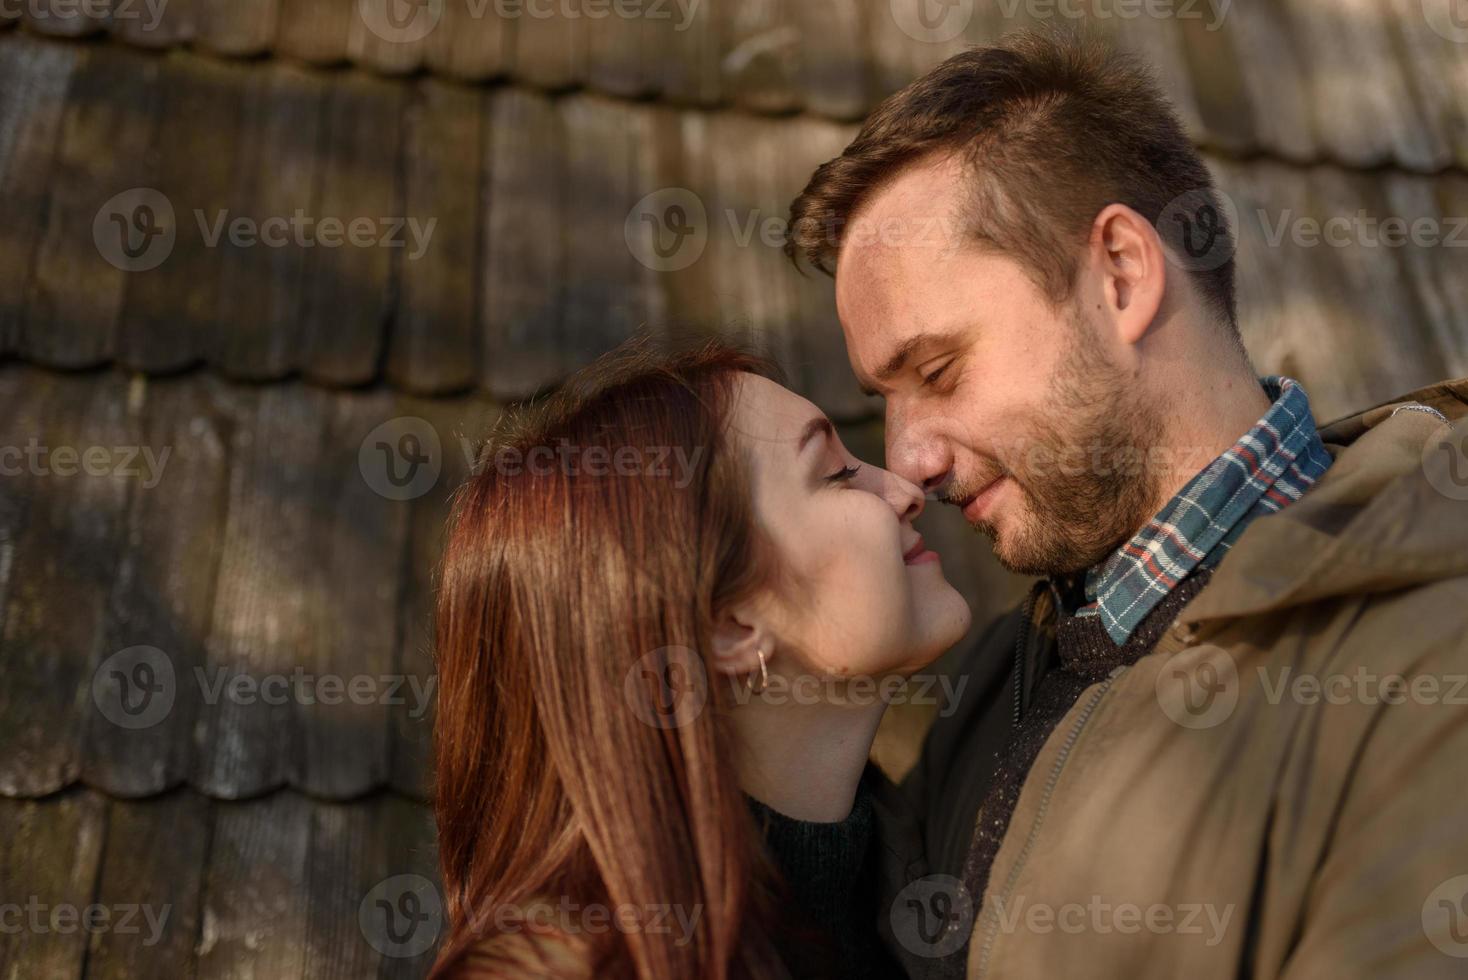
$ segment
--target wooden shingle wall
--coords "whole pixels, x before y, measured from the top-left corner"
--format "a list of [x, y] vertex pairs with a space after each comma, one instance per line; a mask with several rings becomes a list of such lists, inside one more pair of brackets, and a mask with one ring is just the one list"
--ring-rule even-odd
[[[838, 153], [875, 102], [964, 45], [1022, 26], [1072, 25], [1041, 0], [959, 0], [936, 28], [906, 0], [644, 0], [645, 17], [591, 16], [596, 0], [426, 0], [407, 21], [389, 19], [388, 0], [29, 0], [0, 7], [0, 449], [8, 450], [0, 497], [0, 902], [169, 906], [157, 943], [121, 931], [0, 933], [0, 976], [418, 976], [428, 957], [385, 943], [373, 921], [382, 883], [434, 879], [428, 794], [431, 572], [450, 490], [469, 468], [465, 450], [503, 405], [544, 390], [634, 331], [694, 328], [759, 342], [780, 357], [795, 385], [837, 419], [853, 452], [881, 459], [880, 408], [854, 388], [827, 279], [796, 275], [775, 244], [789, 203], [817, 164]], [[1260, 367], [1302, 379], [1322, 420], [1468, 368], [1468, 43], [1428, 0], [1240, 0], [1171, 6], [1197, 16], [1093, 17], [1086, 27], [1148, 57], [1240, 215], [1239, 290], [1244, 336]], [[952, 512], [924, 516], [980, 620], [1011, 602], [1016, 586]], [[214, 685], [301, 674], [396, 681], [398, 696], [347, 705], [220, 698]], [[407, 432], [430, 447], [432, 481], [398, 500], [374, 456]], [[170, 671], [172, 702], [147, 726], [116, 722], [108, 683], [157, 684]], [[402, 244], [327, 247], [318, 236], [322, 219], [369, 220], [369, 234]], [[1382, 245], [1369, 229], [1388, 217], [1438, 232], [1439, 244]], [[1339, 246], [1302, 244], [1299, 228], [1333, 218], [1360, 218]], [[232, 220], [284, 227], [279, 248], [230, 238]], [[95, 476], [56, 451], [104, 450]], [[686, 238], [659, 219], [686, 218]]]

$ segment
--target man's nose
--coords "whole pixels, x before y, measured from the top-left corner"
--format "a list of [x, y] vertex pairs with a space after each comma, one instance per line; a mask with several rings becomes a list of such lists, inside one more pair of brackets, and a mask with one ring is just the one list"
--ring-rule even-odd
[[938, 499], [951, 479], [951, 457], [941, 440], [924, 436], [919, 430], [889, 422], [886, 431], [886, 461], [888, 469], [921, 489], [926, 499]]

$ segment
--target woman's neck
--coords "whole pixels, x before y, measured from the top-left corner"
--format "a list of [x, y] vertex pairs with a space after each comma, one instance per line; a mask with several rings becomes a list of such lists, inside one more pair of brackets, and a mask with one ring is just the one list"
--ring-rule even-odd
[[755, 695], [735, 710], [734, 719], [740, 743], [739, 776], [742, 789], [749, 795], [790, 818], [815, 822], [837, 822], [848, 816], [886, 704], [878, 699], [871, 705], [832, 704], [827, 702], [801, 703], [788, 694], [781, 703]]

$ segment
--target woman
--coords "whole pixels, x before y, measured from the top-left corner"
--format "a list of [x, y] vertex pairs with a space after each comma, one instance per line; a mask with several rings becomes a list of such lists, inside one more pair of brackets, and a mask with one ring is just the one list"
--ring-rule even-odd
[[[668, 356], [632, 344], [585, 370], [543, 403], [515, 413], [483, 450], [477, 472], [457, 495], [443, 562], [435, 630], [439, 672], [436, 811], [450, 929], [432, 975], [678, 978], [805, 976], [816, 948], [798, 922], [840, 917], [840, 909], [791, 906], [761, 834], [759, 814], [817, 833], [848, 818], [885, 703], [871, 694], [874, 680], [904, 676], [932, 662], [968, 629], [969, 611], [912, 525], [925, 501], [918, 487], [850, 456], [817, 408], [778, 384], [769, 362], [715, 343]], [[827, 906], [848, 899], [835, 882]]]

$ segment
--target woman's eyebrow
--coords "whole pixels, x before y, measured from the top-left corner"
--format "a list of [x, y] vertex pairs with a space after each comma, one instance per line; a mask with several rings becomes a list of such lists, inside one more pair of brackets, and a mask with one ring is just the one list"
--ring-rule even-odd
[[829, 438], [835, 435], [833, 424], [826, 416], [816, 416], [809, 420], [804, 426], [796, 446], [797, 455], [803, 452], [807, 444], [819, 434]]

